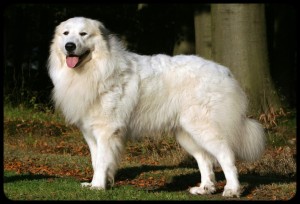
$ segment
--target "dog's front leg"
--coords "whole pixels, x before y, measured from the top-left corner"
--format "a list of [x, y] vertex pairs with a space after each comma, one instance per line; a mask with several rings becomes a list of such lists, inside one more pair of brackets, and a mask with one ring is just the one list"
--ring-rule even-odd
[[123, 133], [120, 128], [113, 128], [105, 126], [97, 127], [94, 126], [93, 133], [96, 142], [96, 146], [95, 150], [90, 151], [96, 151], [96, 155], [92, 153], [96, 158], [93, 165], [94, 171], [93, 178], [91, 184], [91, 188], [96, 189], [106, 189], [109, 184], [113, 184], [114, 180], [114, 176], [118, 166], [120, 159], [121, 153], [124, 148], [124, 137]]

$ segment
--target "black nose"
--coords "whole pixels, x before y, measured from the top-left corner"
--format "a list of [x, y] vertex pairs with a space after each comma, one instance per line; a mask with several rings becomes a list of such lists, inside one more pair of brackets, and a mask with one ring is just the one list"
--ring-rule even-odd
[[71, 52], [75, 50], [76, 49], [76, 45], [74, 43], [70, 42], [68, 42], [67, 44], [66, 42], [65, 49], [69, 52]]

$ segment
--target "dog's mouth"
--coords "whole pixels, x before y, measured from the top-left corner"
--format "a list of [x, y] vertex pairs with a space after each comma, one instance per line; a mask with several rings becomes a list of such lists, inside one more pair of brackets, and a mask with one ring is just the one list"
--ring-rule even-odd
[[85, 58], [87, 57], [90, 52], [90, 50], [87, 50], [86, 52], [79, 56], [79, 55], [70, 54], [67, 56], [66, 57], [66, 62], [68, 67], [71, 68], [75, 68], [79, 66], [80, 64], [84, 59]]

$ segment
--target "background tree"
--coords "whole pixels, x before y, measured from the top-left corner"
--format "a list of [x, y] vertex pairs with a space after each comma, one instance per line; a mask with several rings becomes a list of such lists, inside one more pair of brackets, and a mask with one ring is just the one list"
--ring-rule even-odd
[[[26, 104], [30, 106], [35, 103], [51, 105], [50, 98], [50, 93], [53, 86], [49, 78], [46, 65], [49, 52], [49, 47], [55, 26], [62, 21], [75, 16], [84, 16], [102, 21], [112, 33], [116, 33], [121, 39], [125, 39], [128, 45], [128, 50], [149, 55], [161, 53], [169, 55], [183, 53], [193, 54], [193, 44], [196, 39], [196, 53], [201, 56], [210, 59], [210, 55], [212, 44], [211, 28], [209, 28], [211, 6], [207, 4], [148, 4], [144, 5], [132, 4], [100, 4], [8, 4], [3, 10], [3, 63], [3, 90], [5, 102], [15, 105]], [[254, 5], [234, 5], [245, 7], [238, 16], [218, 12], [214, 19], [219, 26], [215, 26], [214, 39], [216, 43], [214, 48], [216, 60], [235, 69], [243, 68], [245, 76], [250, 71], [252, 80], [241, 77], [243, 85], [246, 80], [257, 82], [262, 75], [258, 72], [255, 77], [251, 72], [257, 69], [253, 66], [260, 63], [255, 54], [262, 59], [267, 59], [269, 54], [269, 60], [270, 71], [265, 78], [269, 79], [270, 73], [281, 99], [285, 98], [289, 108], [294, 108], [296, 104], [296, 75], [297, 65], [296, 6], [288, 4], [266, 4], [267, 40], [263, 39], [254, 40], [258, 36], [266, 36], [260, 32], [265, 29], [256, 28], [258, 21], [254, 21], [247, 10]], [[257, 85], [257, 89], [264, 87], [267, 100], [260, 100], [266, 104], [262, 107], [274, 106], [268, 95], [273, 88], [263, 85]], [[239, 65], [231, 66], [231, 63], [250, 63], [249, 70]], [[268, 44], [268, 50], [264, 51], [265, 47], [261, 49], [260, 40], [262, 45]], [[241, 39], [251, 42], [241, 44]], [[231, 14], [233, 10], [223, 7]], [[256, 14], [251, 15], [256, 15], [254, 19], [259, 20]], [[249, 36], [250, 31], [256, 31]], [[185, 45], [191, 45], [189, 50]], [[260, 10], [264, 12], [262, 4]], [[226, 20], [223, 16], [231, 18]], [[222, 22], [217, 18], [223, 18]], [[239, 70], [236, 77], [239, 78]], [[229, 4], [224, 6], [235, 6]], [[250, 99], [254, 98], [248, 94]]]
[[211, 40], [211, 18], [210, 5], [205, 5], [201, 7], [196, 9], [194, 17], [195, 35], [195, 48], [196, 54], [207, 59], [212, 59], [211, 52], [212, 47]]
[[245, 90], [250, 100], [250, 112], [253, 114], [257, 114], [263, 112], [267, 113], [271, 110], [278, 110], [281, 106], [279, 98], [272, 81], [269, 70], [266, 28], [265, 17], [265, 8], [263, 4], [214, 4], [211, 6], [212, 18], [212, 58], [216, 61], [230, 68]]

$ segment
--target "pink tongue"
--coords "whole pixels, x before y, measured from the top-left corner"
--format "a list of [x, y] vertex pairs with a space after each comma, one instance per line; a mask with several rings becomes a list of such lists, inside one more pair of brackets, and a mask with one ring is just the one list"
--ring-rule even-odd
[[66, 60], [67, 66], [70, 68], [74, 68], [78, 62], [79, 61], [79, 57], [75, 57], [77, 56], [73, 57], [67, 57]]

